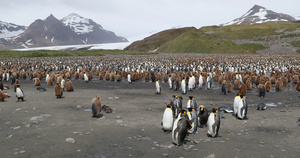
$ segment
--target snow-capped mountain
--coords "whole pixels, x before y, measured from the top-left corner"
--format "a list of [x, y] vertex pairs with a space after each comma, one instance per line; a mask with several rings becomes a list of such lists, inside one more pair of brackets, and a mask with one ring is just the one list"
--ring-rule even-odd
[[117, 36], [112, 31], [106, 30], [99, 24], [90, 19], [85, 18], [80, 16], [80, 15], [73, 13], [69, 15], [60, 20], [65, 26], [67, 26], [77, 34], [80, 38], [82, 42], [86, 44], [105, 43], [124, 42], [128, 42], [127, 38]]
[[27, 28], [28, 27], [14, 24], [1, 21], [0, 22], [0, 38], [4, 38], [14, 36], [16, 36], [21, 33], [24, 32]]
[[39, 19], [35, 21], [22, 33], [14, 37], [0, 38], [0, 49], [16, 49], [25, 48], [44, 47], [48, 46], [71, 45], [96, 44], [107, 43], [128, 42], [126, 38], [120, 37], [115, 35], [112, 31], [104, 30], [101, 25], [97, 24], [93, 20], [84, 18], [76, 14], [71, 14], [61, 20], [57, 20], [52, 14], [43, 20]]
[[[60, 20], [60, 21], [64, 23], [65, 26], [69, 26], [75, 33], [79, 34], [83, 34], [88, 33], [93, 31], [93, 29], [94, 25], [91, 24], [92, 20], [82, 17], [77, 14], [73, 13], [71, 13], [71, 14], [67, 16]], [[101, 25], [99, 25], [97, 26], [101, 28], [99, 29], [103, 29]]]
[[255, 24], [267, 22], [293, 22], [297, 20], [293, 17], [289, 15], [281, 13], [278, 13], [271, 10], [269, 10], [263, 7], [258, 5], [254, 5], [250, 10], [239, 18], [235, 19], [234, 20], [220, 25], [222, 26], [231, 25], [250, 24]]

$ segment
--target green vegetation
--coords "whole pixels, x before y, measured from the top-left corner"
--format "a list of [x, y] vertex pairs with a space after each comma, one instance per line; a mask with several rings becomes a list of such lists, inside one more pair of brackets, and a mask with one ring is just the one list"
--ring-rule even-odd
[[0, 53], [0, 58], [10, 58], [35, 57], [53, 57], [72, 56], [103, 56], [107, 54], [113, 54], [117, 55], [121, 54], [128, 55], [143, 55], [156, 54], [154, 53], [149, 53], [133, 51], [113, 50], [102, 50], [98, 49], [100, 50], [94, 50], [76, 51], [58, 50], [59, 51], [49, 50], [41, 50], [29, 51], [25, 51], [5, 50], [1, 50]]
[[166, 30], [158, 33], [146, 38], [143, 40], [134, 42], [129, 46], [124, 49], [124, 50], [128, 50], [130, 51], [134, 50], [137, 51], [152, 52], [167, 42], [174, 39], [183, 33], [188, 31], [195, 30], [197, 29], [193, 27], [184, 27], [186, 28], [172, 29]]
[[207, 34], [201, 31], [201, 29], [199, 30], [191, 31], [184, 33], [175, 39], [173, 40], [168, 42], [160, 48], [159, 47], [158, 52], [175, 53], [181, 52], [186, 53], [254, 53], [258, 50], [266, 48], [263, 45], [259, 44], [244, 44], [238, 45], [231, 41], [231, 40], [219, 38], [211, 34]]
[[295, 41], [297, 42], [292, 42], [291, 45], [293, 45], [295, 47], [300, 47], [300, 41]]
[[280, 39], [287, 38], [289, 38], [300, 37], [300, 34], [296, 33], [294, 34], [289, 34], [280, 36]]

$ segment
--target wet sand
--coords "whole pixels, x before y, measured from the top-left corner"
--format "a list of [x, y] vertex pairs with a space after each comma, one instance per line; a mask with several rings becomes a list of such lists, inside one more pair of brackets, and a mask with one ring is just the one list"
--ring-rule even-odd
[[[44, 92], [39, 92], [30, 80], [20, 80], [21, 87], [25, 93], [26, 97], [24, 102], [17, 102], [12, 85], [6, 92], [13, 96], [0, 103], [0, 153], [1, 157], [31, 157], [35, 158], [48, 157], [81, 157], [85, 158], [120, 157], [199, 157], [300, 157], [300, 151], [300, 127], [295, 124], [300, 115], [300, 103], [299, 92], [296, 91], [293, 83], [289, 83], [279, 92], [275, 92], [274, 84], [270, 93], [269, 91], [265, 98], [259, 98], [257, 88], [247, 92], [248, 110], [248, 120], [238, 120], [229, 113], [224, 113], [225, 118], [222, 119], [218, 138], [207, 138], [207, 128], [198, 128], [198, 134], [191, 134], [187, 137], [184, 145], [179, 147], [172, 144], [171, 133], [164, 133], [161, 126], [161, 121], [165, 106], [165, 102], [169, 103], [172, 95], [179, 95], [184, 98], [183, 103], [185, 108], [189, 95], [194, 96], [198, 105], [203, 105], [207, 107], [232, 106], [237, 89], [227, 95], [222, 95], [219, 84], [214, 80], [212, 91], [207, 89], [188, 91], [187, 95], [182, 95], [180, 91], [169, 90], [167, 83], [163, 83], [162, 95], [155, 95], [155, 83], [139, 81], [128, 84], [124, 78], [122, 82], [101, 81], [95, 78], [87, 84], [82, 80], [72, 80], [75, 92], [64, 92], [63, 98], [57, 100], [54, 94], [54, 86], [47, 86], [43, 78], [40, 85], [48, 90]], [[91, 107], [91, 101], [96, 94], [100, 97], [102, 105], [107, 105], [113, 109], [113, 113], [103, 113], [103, 118], [92, 118]], [[256, 111], [256, 105], [262, 102], [269, 105], [265, 111]], [[67, 143], [65, 138], [73, 138], [75, 143]]]

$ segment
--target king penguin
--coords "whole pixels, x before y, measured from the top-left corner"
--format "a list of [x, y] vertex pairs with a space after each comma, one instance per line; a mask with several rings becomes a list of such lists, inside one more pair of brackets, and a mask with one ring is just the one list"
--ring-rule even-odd
[[172, 132], [172, 140], [175, 145], [181, 146], [184, 142], [184, 140], [188, 132], [188, 130], [192, 128], [192, 122], [187, 118], [183, 116], [183, 111], [185, 110], [181, 110], [180, 114], [179, 114], [177, 119], [174, 122]]
[[169, 88], [172, 89], [173, 89], [173, 83], [172, 78], [169, 74], [168, 82]]
[[182, 94], [186, 94], [186, 83], [184, 78], [181, 82], [181, 84]]
[[191, 118], [190, 119], [192, 123], [192, 127], [191, 128], [188, 132], [190, 133], [197, 134], [198, 132], [197, 133], [198, 123], [198, 119], [197, 112], [193, 109], [195, 108], [189, 108], [188, 110], [190, 114]]
[[213, 108], [211, 113], [210, 114], [208, 118], [207, 124], [208, 128], [207, 136], [210, 137], [216, 137], [218, 136], [218, 132], [220, 127], [220, 116], [217, 109]]
[[238, 99], [237, 101], [235, 98], [234, 103], [234, 115], [239, 119], [246, 119], [248, 106], [247, 104], [246, 97], [241, 95]]
[[207, 89], [210, 90], [212, 86], [212, 80], [211, 75], [208, 75], [207, 80], [206, 84], [207, 82]]
[[24, 101], [24, 93], [22, 89], [21, 90], [20, 85], [16, 85], [16, 96], [18, 100], [19, 102], [19, 100]]
[[208, 115], [208, 111], [205, 106], [200, 105], [199, 107], [199, 111], [198, 115], [199, 119], [199, 125], [198, 123], [200, 129], [201, 128], [208, 126], [207, 125]]
[[85, 71], [84, 74], [84, 80], [85, 82], [89, 82], [88, 76], [87, 75]]
[[234, 99], [233, 106], [233, 114], [236, 118], [237, 115], [239, 104], [241, 104], [240, 100], [241, 98], [239, 93], [237, 94], [236, 95]]
[[164, 112], [161, 124], [162, 126], [163, 131], [168, 132], [168, 131], [172, 131], [173, 123], [173, 113], [172, 106], [170, 104], [166, 104], [167, 107], [166, 108]]
[[156, 82], [156, 94], [161, 94], [162, 87], [161, 86], [158, 80]]
[[203, 87], [204, 81], [203, 83], [203, 79], [202, 72], [199, 76], [199, 89], [202, 89]]
[[132, 83], [131, 78], [130, 72], [129, 74], [128, 72], [127, 79], [128, 83]]

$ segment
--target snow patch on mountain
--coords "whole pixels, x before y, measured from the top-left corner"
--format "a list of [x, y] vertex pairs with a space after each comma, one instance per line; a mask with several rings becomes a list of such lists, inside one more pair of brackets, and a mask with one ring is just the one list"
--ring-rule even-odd
[[24, 32], [27, 28], [27, 27], [14, 24], [1, 21], [0, 22], [0, 38], [5, 38], [9, 37], [16, 36]]
[[[88, 33], [93, 31], [93, 28], [94, 26], [90, 24], [90, 22], [91, 20], [80, 16], [80, 15], [73, 13], [71, 13], [71, 14], [67, 16], [60, 20], [64, 23], [65, 26], [69, 26], [75, 33], [79, 34], [83, 34]], [[100, 25], [98, 26], [102, 29], [103, 29]]]
[[271, 10], [269, 10], [263, 7], [258, 5], [254, 5], [251, 9], [239, 18], [237, 18], [231, 21], [224, 24], [221, 24], [221, 26], [233, 25], [248, 24], [258, 24], [266, 22], [291, 22], [296, 21], [296, 18], [293, 17], [289, 15], [281, 13], [277, 13]]

